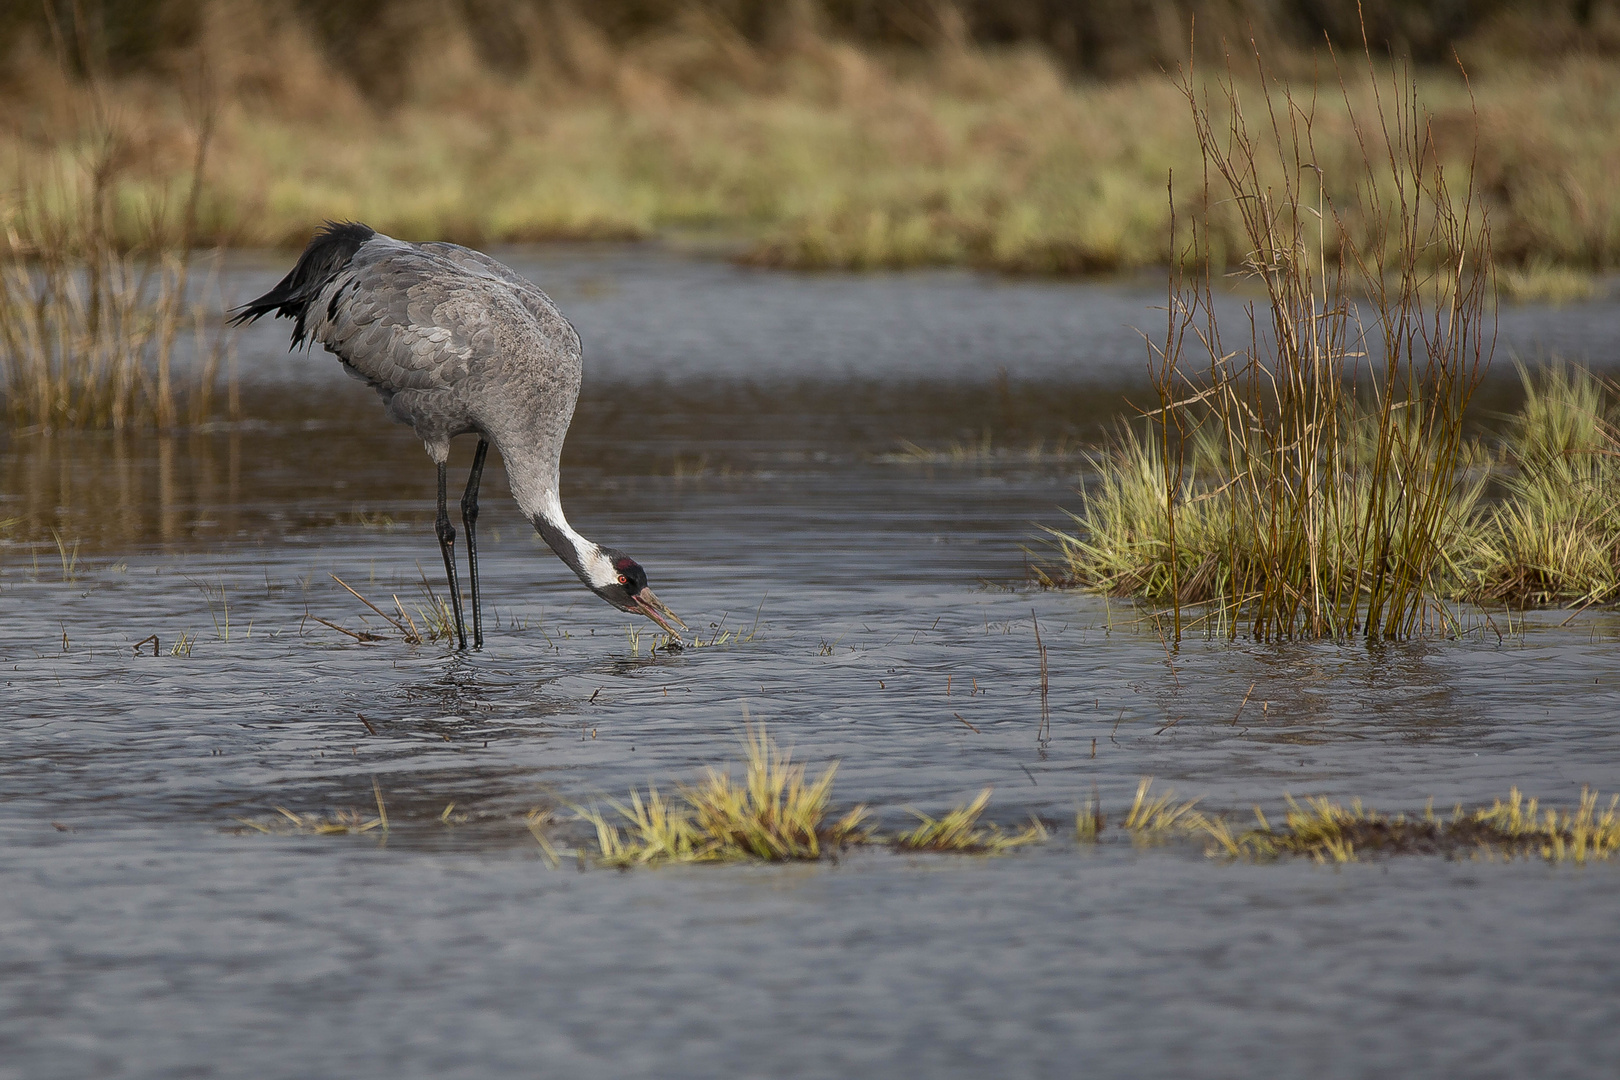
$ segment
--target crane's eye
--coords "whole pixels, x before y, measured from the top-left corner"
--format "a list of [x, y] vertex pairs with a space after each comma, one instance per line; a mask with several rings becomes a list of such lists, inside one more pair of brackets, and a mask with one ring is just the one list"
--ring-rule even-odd
[[630, 582], [626, 575], [620, 574], [617, 579], [619, 584], [626, 585]]

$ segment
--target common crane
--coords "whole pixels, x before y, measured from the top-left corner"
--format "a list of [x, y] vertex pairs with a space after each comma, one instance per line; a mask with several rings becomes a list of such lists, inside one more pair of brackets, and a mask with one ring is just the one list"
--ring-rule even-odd
[[544, 540], [592, 591], [619, 610], [646, 616], [679, 639], [669, 620], [687, 627], [648, 587], [644, 569], [622, 551], [598, 546], [575, 531], [565, 519], [559, 497], [559, 460], [582, 380], [582, 351], [578, 334], [544, 292], [510, 268], [479, 252], [451, 243], [398, 241], [361, 224], [327, 222], [313, 237], [291, 270], [273, 289], [235, 311], [232, 324], [248, 323], [270, 312], [293, 319], [292, 345], [317, 341], [340, 359], [346, 371], [376, 389], [391, 419], [412, 426], [438, 469], [436, 532], [445, 566], [460, 649], [467, 646], [454, 546], [455, 534], [445, 502], [450, 440], [461, 434], [477, 434], [478, 442], [461, 505], [468, 550], [474, 645], [483, 645], [476, 541], [477, 495], [487, 450], [493, 441], [504, 460], [514, 498]]

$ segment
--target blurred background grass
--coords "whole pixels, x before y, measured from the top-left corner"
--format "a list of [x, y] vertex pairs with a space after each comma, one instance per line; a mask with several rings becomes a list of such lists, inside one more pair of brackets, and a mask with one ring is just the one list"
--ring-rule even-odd
[[[1378, 116], [1356, 3], [1339, 0], [609, 0], [361, 0], [337, 5], [308, 0], [23, 0], [0, 8], [0, 223], [13, 251], [39, 245], [50, 221], [87, 215], [99, 200], [115, 234], [137, 248], [154, 215], [187, 206], [195, 244], [299, 246], [323, 218], [356, 218], [397, 236], [471, 243], [678, 236], [772, 266], [851, 268], [960, 264], [1032, 273], [1103, 272], [1166, 263], [1174, 248], [1165, 177], [1190, 194], [1202, 176], [1199, 152], [1174, 74], [1193, 54], [1201, 72], [1235, 70], [1257, 112], [1265, 95], [1318, 93], [1313, 137], [1331, 197], [1353, 207], [1362, 158], [1350, 114]], [[1526, 3], [1382, 0], [1363, 7], [1374, 63], [1413, 62], [1435, 156], [1474, 174], [1507, 290], [1529, 296], [1580, 294], [1589, 273], [1614, 268], [1620, 249], [1620, 1], [1536, 0]], [[199, 191], [191, 197], [198, 143], [209, 143]], [[1255, 76], [1256, 53], [1275, 82]]]

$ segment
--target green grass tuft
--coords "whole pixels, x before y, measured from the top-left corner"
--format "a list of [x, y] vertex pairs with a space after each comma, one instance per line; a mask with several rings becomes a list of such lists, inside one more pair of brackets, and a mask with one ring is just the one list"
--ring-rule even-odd
[[829, 765], [815, 780], [807, 780], [805, 766], [792, 764], [790, 751], [782, 751], [762, 728], [750, 728], [745, 738], [746, 756], [743, 780], [739, 783], [728, 771], [710, 768], [702, 782], [680, 788], [679, 800], [666, 798], [653, 786], [644, 795], [632, 789], [626, 802], [609, 800], [616, 822], [596, 807], [578, 810], [579, 817], [595, 826], [599, 863], [622, 867], [651, 864], [757, 860], [766, 861], [812, 861], [848, 845], [866, 842], [871, 832], [863, 825], [868, 812], [863, 805], [831, 820], [828, 804], [837, 764]]
[[1030, 825], [1016, 832], [1009, 833], [994, 825], [979, 826], [978, 821], [994, 790], [987, 787], [969, 803], [955, 807], [938, 820], [915, 810], [911, 812], [921, 821], [917, 828], [897, 834], [887, 841], [896, 851], [978, 854], [1001, 854], [1017, 847], [1044, 841], [1049, 833], [1038, 820], [1032, 818]]
[[1165, 843], [1198, 828], [1203, 816], [1195, 809], [1198, 799], [1177, 803], [1173, 789], [1156, 795], [1152, 793], [1153, 778], [1145, 777], [1140, 781], [1132, 806], [1121, 823], [1121, 827], [1131, 834], [1133, 843], [1139, 846], [1150, 846]]
[[1502, 498], [1484, 512], [1479, 548], [1470, 561], [1468, 580], [1459, 594], [1482, 603], [1500, 602], [1519, 607], [1564, 603], [1584, 605], [1608, 602], [1620, 597], [1620, 439], [1613, 421], [1614, 406], [1609, 388], [1587, 371], [1557, 362], [1533, 376], [1521, 368], [1526, 401], [1507, 429]]

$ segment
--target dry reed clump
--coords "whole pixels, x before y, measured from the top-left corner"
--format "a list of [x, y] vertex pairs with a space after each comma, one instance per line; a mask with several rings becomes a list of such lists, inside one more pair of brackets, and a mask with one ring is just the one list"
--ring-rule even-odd
[[1473, 855], [1491, 858], [1538, 857], [1550, 862], [1580, 864], [1611, 859], [1620, 853], [1620, 795], [1600, 811], [1597, 794], [1584, 788], [1574, 810], [1542, 809], [1536, 799], [1525, 800], [1516, 787], [1506, 800], [1496, 799], [1491, 806], [1466, 813], [1459, 804], [1450, 819], [1438, 819], [1430, 806], [1419, 819], [1367, 811], [1357, 799], [1347, 807], [1324, 798], [1307, 799], [1303, 807], [1290, 796], [1283, 826], [1273, 827], [1257, 808], [1257, 828], [1235, 835], [1223, 819], [1201, 815], [1190, 826], [1214, 841], [1209, 853], [1237, 858], [1270, 858], [1290, 854], [1307, 856], [1320, 863], [1348, 863], [1363, 853]]
[[[1149, 440], [1126, 437], [1072, 536], [1058, 536], [1071, 581], [1163, 599], [1180, 637], [1184, 603], [1208, 604], [1221, 630], [1235, 637], [1242, 623], [1259, 640], [1297, 637], [1400, 637], [1451, 624], [1437, 598], [1453, 544], [1480, 490], [1464, 473], [1473, 456], [1463, 432], [1464, 413], [1491, 354], [1485, 307], [1492, 290], [1490, 234], [1467, 175], [1456, 185], [1434, 150], [1433, 119], [1419, 103], [1409, 74], [1383, 82], [1374, 71], [1371, 115], [1359, 114], [1346, 87], [1343, 106], [1355, 129], [1357, 153], [1335, 162], [1318, 148], [1319, 109], [1284, 86], [1259, 101], [1258, 120], [1250, 121], [1240, 87], [1228, 75], [1213, 103], [1204, 85], [1188, 77], [1181, 83], [1203, 154], [1205, 181], [1186, 231], [1186, 261], [1203, 269], [1198, 277], [1172, 276], [1164, 338], [1152, 344], [1152, 372], [1160, 406], [1149, 414]], [[1228, 347], [1216, 310], [1212, 272], [1226, 242], [1209, 206], [1234, 206], [1241, 221], [1241, 267], [1264, 298], [1249, 305], [1244, 346]], [[1272, 83], [1257, 56], [1257, 78]], [[1335, 191], [1354, 191], [1348, 204]]]
[[623, 868], [664, 863], [816, 860], [843, 847], [867, 841], [870, 832], [863, 824], [867, 811], [862, 805], [833, 820], [827, 807], [837, 765], [831, 765], [813, 781], [807, 781], [804, 766], [791, 764], [791, 752], [782, 751], [762, 728], [751, 728], [745, 738], [746, 758], [744, 777], [740, 784], [726, 771], [711, 768], [699, 784], [679, 787], [680, 800], [665, 797], [653, 786], [644, 794], [632, 789], [626, 802], [608, 801], [620, 824], [596, 808], [580, 808], [576, 814], [596, 828], [599, 863]]
[[77, 428], [173, 427], [210, 418], [225, 345], [222, 331], [211, 329], [219, 302], [212, 278], [198, 290], [191, 262], [214, 118], [201, 105], [183, 152], [163, 151], [170, 167], [156, 172], [140, 167], [140, 121], [131, 119], [100, 76], [92, 72], [85, 86], [63, 87], [65, 117], [32, 140], [0, 146], [11, 184], [0, 190], [0, 406], [14, 425]]

